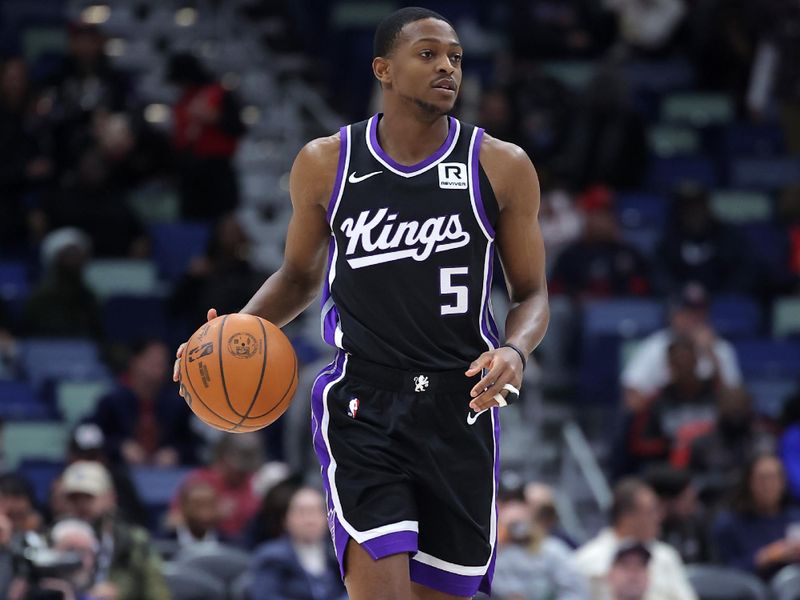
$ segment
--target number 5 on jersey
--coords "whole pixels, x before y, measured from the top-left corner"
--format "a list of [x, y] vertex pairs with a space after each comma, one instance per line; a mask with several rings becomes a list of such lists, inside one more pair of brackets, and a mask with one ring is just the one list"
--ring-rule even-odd
[[440, 268], [440, 292], [442, 295], [449, 294], [455, 296], [455, 304], [441, 304], [440, 309], [440, 315], [461, 314], [468, 312], [468, 285], [456, 285], [453, 280], [454, 276], [468, 276], [468, 267], [462, 267]]

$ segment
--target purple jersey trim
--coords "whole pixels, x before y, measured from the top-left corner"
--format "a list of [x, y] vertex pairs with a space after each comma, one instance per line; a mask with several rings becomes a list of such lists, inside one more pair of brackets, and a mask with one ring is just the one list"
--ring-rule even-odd
[[484, 132], [483, 128], [477, 128], [477, 132], [475, 136], [474, 144], [471, 158], [472, 184], [477, 211], [484, 228], [491, 238], [495, 238], [495, 231], [487, 216], [481, 194], [479, 170], [480, 172], [480, 165], [479, 160], [481, 144]]
[[453, 142], [456, 132], [456, 128], [453, 116], [448, 118], [448, 134], [443, 144], [430, 156], [417, 164], [411, 165], [403, 165], [397, 162], [383, 150], [378, 141], [377, 132], [381, 112], [372, 117], [371, 123], [368, 129], [371, 143], [374, 150], [385, 162], [393, 168], [404, 173], [409, 174], [425, 168], [441, 158], [450, 148]]
[[340, 128], [340, 147], [338, 160], [337, 173], [331, 196], [329, 200], [327, 211], [327, 219], [330, 224], [341, 189], [344, 183], [345, 173], [345, 169], [349, 148], [349, 139], [347, 126]]

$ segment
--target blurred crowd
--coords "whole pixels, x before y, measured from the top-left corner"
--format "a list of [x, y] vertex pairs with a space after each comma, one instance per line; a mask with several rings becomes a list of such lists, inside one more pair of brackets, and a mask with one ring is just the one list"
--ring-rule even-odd
[[[786, 388], [775, 411], [760, 410], [736, 343], [717, 329], [712, 310], [720, 298], [741, 297], [766, 316], [778, 299], [797, 297], [800, 290], [800, 175], [762, 191], [773, 209], [765, 245], [723, 215], [716, 194], [730, 185], [728, 136], [734, 127], [756, 132], [751, 152], [778, 161], [800, 161], [800, 6], [791, 0], [514, 0], [487, 2], [431, 2], [430, 7], [452, 17], [467, 52], [459, 114], [529, 152], [542, 183], [541, 225], [546, 246], [553, 319], [547, 339], [533, 357], [542, 369], [545, 396], [576, 410], [603, 404], [615, 427], [602, 430], [609, 451], [602, 465], [614, 491], [606, 528], [590, 539], [579, 539], [560, 522], [558, 491], [541, 481], [504, 487], [498, 492], [499, 538], [494, 597], [506, 600], [690, 600], [696, 597], [690, 564], [714, 564], [736, 569], [766, 583], [800, 557], [800, 387]], [[102, 26], [76, 21], [65, 26], [67, 46], [56, 59], [32, 60], [9, 46], [0, 63], [0, 264], [23, 265], [30, 291], [0, 295], [0, 381], [27, 382], [24, 345], [30, 339], [85, 339], [95, 344], [112, 381], [70, 427], [64, 462], [42, 491], [29, 470], [6, 464], [0, 479], [0, 597], [117, 600], [167, 600], [187, 577], [197, 586], [209, 572], [237, 599], [268, 589], [274, 598], [333, 600], [345, 597], [328, 539], [325, 501], [309, 450], [304, 391], [298, 390], [296, 411], [262, 433], [227, 436], [210, 431], [192, 416], [169, 379], [170, 355], [214, 306], [222, 314], [238, 310], [270, 272], [255, 260], [242, 218], [241, 180], [233, 159], [248, 132], [237, 90], [190, 52], [164, 55], [164, 82], [174, 89], [168, 128], [154, 125], [137, 93], [140, 79], [114, 65]], [[167, 189], [177, 198], [175, 222], [203, 225], [210, 232], [205, 248], [160, 284], [158, 304], [169, 324], [161, 329], [125, 310], [109, 322], [108, 302], [87, 279], [87, 270], [99, 259], [154, 261], [157, 243], [142, 201]], [[347, 121], [363, 119], [374, 86], [363, 49], [374, 24], [354, 31], [337, 23], [336, 2], [309, 0], [284, 9], [302, 35], [289, 46], [312, 57], [308, 76]], [[693, 155], [711, 156], [722, 176], [680, 166], [682, 157], [660, 155], [652, 139], [664, 97], [673, 90], [660, 77], [679, 64], [677, 89], [720, 96], [732, 106], [728, 124], [699, 128]], [[622, 349], [619, 340], [590, 345], [582, 314], [598, 300], [655, 300], [667, 317], [637, 337], [626, 359], [612, 365], [613, 385], [583, 393], [580, 381], [587, 367]], [[299, 329], [291, 332], [308, 380], [326, 354], [319, 341]], [[172, 498], [153, 503], [137, 472], [171, 472]], [[46, 403], [58, 382], [36, 382], [37, 393]], [[768, 317], [749, 334], [770, 339]], [[327, 81], [347, 71], [347, 86]], [[302, 15], [312, 10], [321, 17], [312, 24]]]

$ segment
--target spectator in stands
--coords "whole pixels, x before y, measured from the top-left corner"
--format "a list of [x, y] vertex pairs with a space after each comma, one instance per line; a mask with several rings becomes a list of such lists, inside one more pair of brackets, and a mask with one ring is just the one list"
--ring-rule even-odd
[[107, 453], [113, 462], [123, 461], [130, 466], [148, 464], [167, 466], [197, 464], [198, 435], [191, 428], [191, 413], [168, 380], [168, 349], [162, 340], [146, 339], [134, 344], [127, 369], [116, 388], [101, 398], [90, 420], [100, 427], [105, 436]]
[[627, 473], [638, 472], [648, 465], [668, 460], [678, 441], [690, 430], [706, 432], [710, 428], [715, 416], [718, 395], [722, 391], [715, 354], [710, 353], [714, 370], [705, 379], [697, 374], [698, 358], [694, 340], [687, 336], [677, 336], [668, 345], [669, 382], [652, 400], [636, 411], [631, 411], [626, 418], [624, 453], [627, 464], [623, 471]]
[[650, 292], [649, 269], [645, 260], [637, 250], [620, 240], [619, 227], [613, 208], [613, 194], [610, 189], [602, 186], [595, 186], [585, 191], [577, 201], [585, 216], [585, 225], [582, 238], [566, 247], [559, 256], [554, 267], [549, 287], [552, 294], [566, 293], [578, 299], [618, 296], [645, 296]]
[[191, 324], [205, 321], [208, 307], [214, 306], [220, 314], [227, 314], [239, 311], [263, 282], [265, 275], [254, 270], [250, 262], [250, 242], [236, 216], [232, 213], [221, 217], [216, 224], [204, 256], [195, 258], [189, 266], [188, 271], [176, 288], [171, 299], [172, 310]]
[[83, 281], [83, 269], [90, 255], [90, 241], [83, 231], [73, 228], [62, 228], [48, 234], [42, 242], [40, 251], [44, 270], [43, 280], [32, 292], [25, 305], [22, 320], [21, 332], [28, 336], [101, 338], [102, 332], [100, 310], [95, 296]]
[[679, 336], [688, 336], [693, 339], [698, 353], [697, 374], [703, 380], [713, 375], [716, 361], [721, 382], [726, 387], [736, 387], [741, 385], [741, 376], [735, 351], [730, 343], [718, 337], [708, 322], [708, 298], [703, 287], [696, 284], [688, 284], [671, 302], [669, 327], [651, 334], [639, 344], [622, 373], [622, 381], [626, 406], [633, 411], [639, 410], [655, 397], [669, 382], [670, 374], [668, 358], [668, 349], [671, 341]]
[[302, 487], [292, 497], [286, 516], [286, 537], [267, 543], [257, 549], [252, 568], [253, 583], [250, 588], [250, 599], [260, 600], [267, 589], [274, 598], [292, 598], [298, 600], [313, 600], [318, 597], [333, 600], [345, 600], [347, 595], [341, 581], [338, 565], [328, 542], [327, 520], [324, 496], [317, 490], [309, 487]]
[[668, 49], [687, 11], [684, 0], [605, 0], [604, 5], [616, 13], [620, 38], [628, 47], [638, 50], [650, 55], [659, 55]]
[[609, 600], [644, 600], [648, 593], [650, 582], [648, 567], [652, 556], [650, 550], [643, 544], [633, 541], [628, 541], [620, 544], [617, 548], [608, 577]]
[[190, 480], [181, 486], [178, 492], [179, 512], [177, 516], [178, 520], [174, 536], [180, 548], [186, 548], [201, 544], [212, 544], [223, 543], [227, 541], [225, 537], [218, 529], [221, 513], [220, 500], [217, 490], [204, 480]]
[[119, 518], [115, 493], [108, 471], [98, 462], [81, 461], [71, 464], [62, 475], [61, 484], [65, 495], [70, 516], [83, 520], [91, 524], [101, 542], [97, 563], [98, 567], [95, 579], [96, 583], [106, 582], [117, 591], [117, 600], [169, 600], [170, 594], [163, 577], [159, 558], [151, 548], [149, 536], [145, 530], [131, 525]]
[[779, 448], [780, 456], [785, 468], [788, 488], [795, 502], [800, 503], [800, 387], [785, 402], [781, 418], [783, 429], [780, 439]]
[[604, 598], [608, 596], [608, 578], [618, 546], [624, 541], [634, 540], [647, 546], [652, 556], [648, 567], [650, 582], [647, 598], [651, 600], [694, 600], [696, 596], [687, 579], [683, 563], [677, 551], [670, 546], [658, 540], [662, 518], [657, 497], [651, 488], [639, 479], [622, 479], [615, 487], [611, 513], [611, 525], [579, 549], [576, 555], [578, 569], [589, 579], [593, 598]]
[[753, 412], [751, 396], [743, 388], [732, 388], [719, 395], [714, 426], [709, 431], [691, 440], [685, 440], [689, 445], [688, 457], [677, 454], [673, 456], [673, 464], [679, 467], [688, 466], [701, 488], [702, 495], [707, 502], [713, 504], [740, 480], [743, 468], [752, 457], [774, 449], [775, 441], [769, 427]]
[[33, 490], [29, 482], [20, 475], [13, 473], [6, 473], [0, 477], [0, 513], [4, 514], [9, 520], [15, 535], [20, 535], [30, 531], [40, 531], [43, 525], [42, 517], [36, 508], [36, 502]]
[[584, 577], [575, 569], [570, 548], [560, 540], [549, 536], [535, 520], [528, 505], [519, 501], [509, 501], [500, 510], [499, 519], [505, 532], [504, 544], [499, 545], [492, 596], [505, 600], [585, 600], [588, 592]]
[[[261, 438], [258, 433], [243, 433], [234, 435], [230, 434], [220, 438], [214, 451], [214, 461], [210, 467], [198, 469], [190, 473], [182, 485], [203, 481], [216, 490], [220, 499], [221, 518], [219, 522], [219, 531], [230, 539], [237, 540], [242, 536], [245, 526], [258, 510], [259, 500], [253, 489], [253, 475], [263, 462], [263, 450]], [[179, 505], [177, 495], [172, 502], [168, 522], [174, 526], [179, 522], [178, 513]]]
[[0, 249], [5, 253], [23, 255], [31, 249], [23, 247], [32, 241], [37, 243], [43, 233], [40, 222], [34, 216], [36, 203], [34, 192], [40, 191], [50, 182], [54, 172], [54, 165], [46, 150], [49, 141], [46, 128], [34, 108], [35, 100], [28, 77], [27, 65], [21, 57], [9, 57], [0, 64], [0, 199]]
[[687, 183], [675, 190], [672, 205], [674, 210], [658, 249], [665, 271], [668, 289], [677, 289], [692, 282], [701, 284], [708, 293], [750, 293], [756, 290], [757, 276], [754, 267], [754, 261], [747, 250], [747, 245], [742, 238], [734, 229], [718, 220], [712, 213], [708, 191], [696, 183]]
[[91, 461], [103, 464], [109, 472], [117, 497], [120, 515], [129, 522], [142, 526], [147, 526], [149, 518], [147, 511], [140, 499], [139, 494], [129, 474], [128, 466], [123, 463], [112, 463], [107, 454], [105, 437], [102, 431], [95, 423], [85, 422], [76, 426], [72, 432], [68, 444], [66, 460], [67, 464], [79, 461]]
[[238, 187], [232, 161], [238, 145], [238, 139], [245, 132], [240, 116], [240, 106], [235, 96], [218, 82], [212, 76], [194, 55], [184, 53], [172, 56], [167, 67], [167, 80], [179, 88], [180, 96], [174, 108], [173, 117], [174, 122], [173, 145], [178, 154], [177, 163], [182, 216], [188, 219], [204, 219], [213, 220], [235, 209], [238, 203]]
[[663, 516], [660, 539], [676, 549], [685, 563], [703, 563], [711, 560], [708, 536], [707, 520], [702, 506], [698, 500], [697, 489], [692, 481], [691, 474], [685, 470], [679, 470], [665, 464], [651, 469], [646, 474], [646, 480], [658, 496]]
[[755, 573], [766, 579], [770, 578], [785, 565], [800, 562], [800, 509], [791, 505], [786, 483], [784, 470], [779, 458], [773, 454], [762, 454], [750, 461], [733, 496], [730, 510], [720, 514], [714, 524], [713, 538], [717, 555], [723, 564]]

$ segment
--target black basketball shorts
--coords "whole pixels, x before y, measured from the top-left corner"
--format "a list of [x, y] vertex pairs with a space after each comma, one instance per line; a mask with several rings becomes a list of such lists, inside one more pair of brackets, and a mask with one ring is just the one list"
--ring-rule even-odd
[[398, 553], [410, 553], [410, 580], [449, 594], [471, 597], [479, 590], [489, 593], [494, 567], [496, 543], [496, 499], [499, 453], [499, 421], [496, 407], [475, 415], [469, 408], [469, 392], [479, 378], [467, 378], [463, 372], [410, 372], [378, 366], [340, 351], [333, 363], [319, 374], [312, 391], [312, 423], [315, 449], [320, 460], [327, 501], [329, 527], [343, 576], [345, 548], [351, 537], [375, 559]]

